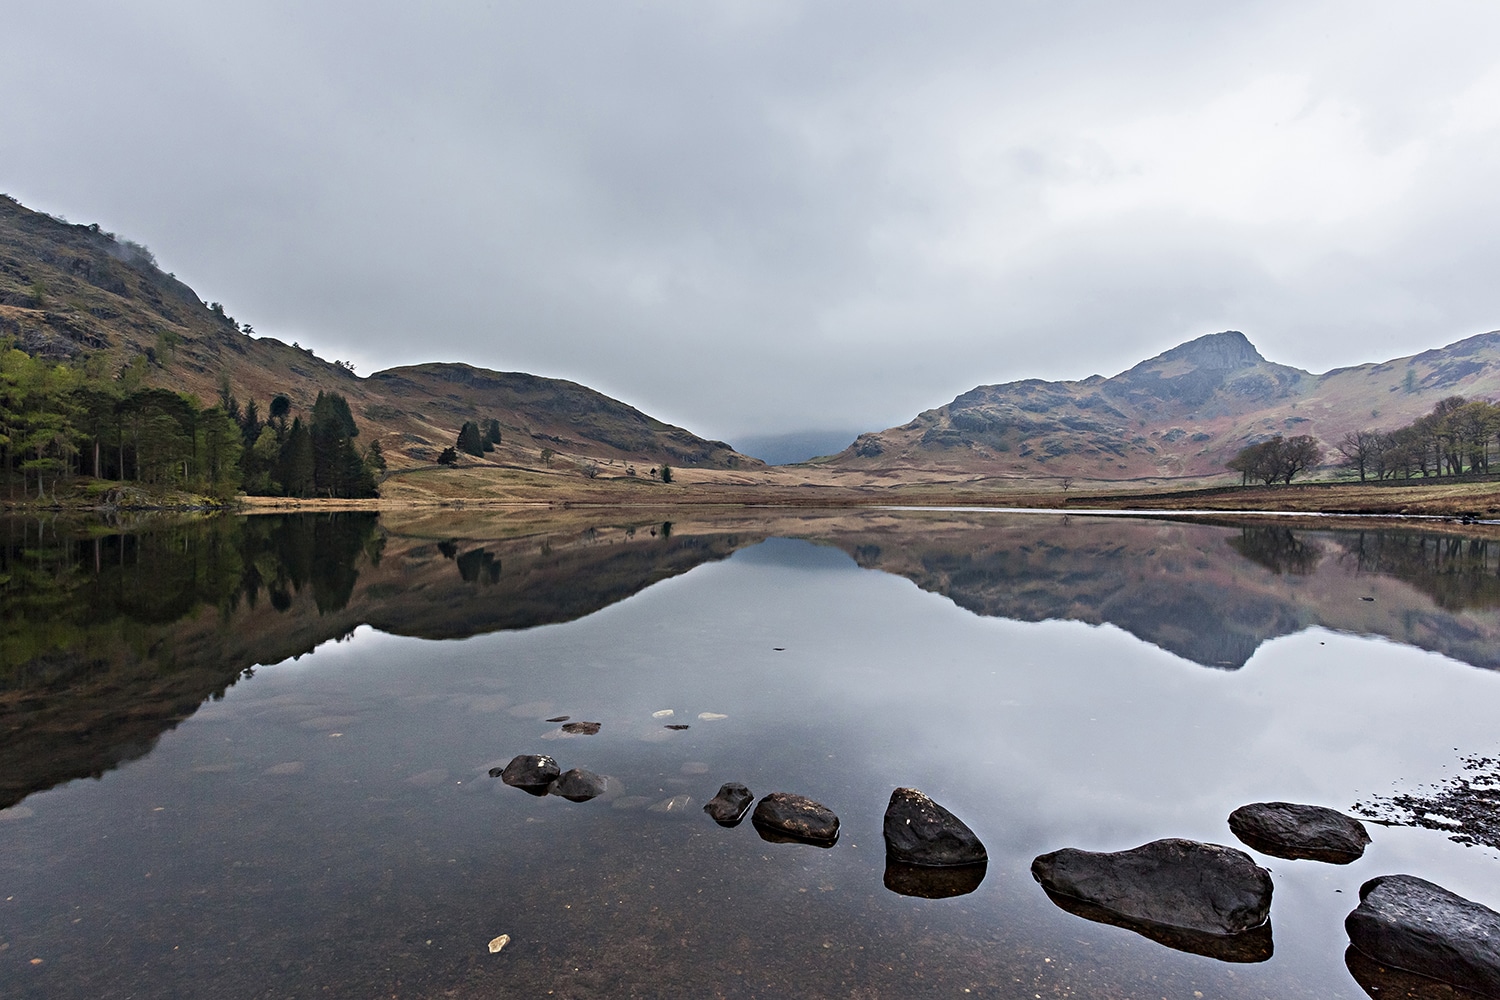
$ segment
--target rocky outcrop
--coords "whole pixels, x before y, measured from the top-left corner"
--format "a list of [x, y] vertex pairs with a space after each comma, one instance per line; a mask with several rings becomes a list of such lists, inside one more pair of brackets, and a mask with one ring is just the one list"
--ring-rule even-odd
[[1145, 923], [1221, 936], [1237, 935], [1267, 923], [1272, 894], [1270, 875], [1241, 850], [1182, 839], [1163, 839], [1126, 851], [1110, 853], [1065, 849], [1036, 857], [1031, 869], [1034, 878], [1051, 893], [1088, 903], [1138, 924]]
[[917, 789], [901, 787], [893, 791], [883, 820], [883, 832], [888, 857], [907, 864], [925, 866], [954, 866], [980, 864], [987, 861], [987, 854], [983, 845], [967, 825], [945, 808]]
[[1408, 875], [1391, 875], [1371, 879], [1360, 888], [1360, 905], [1346, 917], [1345, 927], [1353, 946], [1376, 963], [1425, 976], [1488, 997], [1500, 997], [1500, 913], [1420, 878]]
[[722, 785], [717, 794], [704, 807], [704, 811], [719, 824], [725, 826], [735, 826], [742, 820], [755, 797], [745, 785], [735, 782], [729, 782]]
[[1251, 803], [1234, 810], [1228, 818], [1229, 829], [1246, 845], [1264, 854], [1285, 859], [1305, 859], [1337, 864], [1347, 864], [1361, 857], [1371, 839], [1361, 821], [1325, 807], [1282, 802]]
[[839, 833], [839, 819], [829, 807], [803, 796], [789, 793], [774, 792], [764, 796], [756, 806], [751, 820], [763, 839], [774, 842], [796, 842], [828, 847], [836, 843]]

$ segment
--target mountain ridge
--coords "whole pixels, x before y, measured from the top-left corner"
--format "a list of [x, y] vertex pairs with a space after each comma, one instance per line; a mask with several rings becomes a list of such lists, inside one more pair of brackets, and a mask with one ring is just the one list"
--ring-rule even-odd
[[870, 473], [895, 470], [1019, 479], [1119, 481], [1149, 478], [1217, 477], [1225, 475], [1225, 462], [1246, 445], [1278, 434], [1310, 434], [1329, 452], [1348, 431], [1393, 429], [1429, 411], [1440, 399], [1453, 395], [1492, 399], [1500, 396], [1500, 332], [1483, 333], [1412, 356], [1334, 369], [1320, 375], [1267, 360], [1243, 333], [1231, 330], [1205, 335], [1172, 347], [1111, 377], [1096, 375], [1074, 381], [1023, 380], [975, 387], [897, 427], [861, 435], [844, 451], [816, 462], [826, 468]]

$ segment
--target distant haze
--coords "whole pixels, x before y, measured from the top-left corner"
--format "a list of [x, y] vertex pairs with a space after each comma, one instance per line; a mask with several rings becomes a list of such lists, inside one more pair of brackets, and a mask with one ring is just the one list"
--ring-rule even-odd
[[861, 431], [811, 431], [772, 435], [740, 435], [730, 442], [740, 452], [763, 460], [772, 465], [794, 464], [815, 457], [836, 454], [851, 444]]
[[372, 370], [443, 359], [577, 380], [699, 433], [740, 442], [821, 427], [885, 428], [982, 383], [1111, 375], [1186, 339], [1224, 329], [1244, 330], [1268, 359], [1313, 371], [1406, 355], [1500, 326], [1500, 47], [1500, 5], [1480, 2], [952, 2], [577, 2], [245, 4], [76, 2], [9, 5], [0, 40], [0, 188], [32, 207], [100, 225], [150, 246], [165, 267], [257, 330]]

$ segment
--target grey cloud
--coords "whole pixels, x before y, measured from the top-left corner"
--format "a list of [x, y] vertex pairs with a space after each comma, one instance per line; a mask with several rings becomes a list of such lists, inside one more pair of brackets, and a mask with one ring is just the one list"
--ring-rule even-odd
[[372, 369], [423, 360], [453, 360], [577, 379], [710, 436], [893, 424], [983, 381], [1110, 374], [1181, 340], [1216, 329], [1244, 329], [1270, 358], [1317, 369], [1402, 354], [1500, 325], [1490, 274], [1500, 124], [1452, 110], [1485, 105], [1482, 82], [1500, 63], [1484, 46], [1500, 17], [1477, 5], [1096, 3], [761, 3], [322, 5], [57, 4], [12, 13], [0, 43], [0, 187], [30, 203], [146, 242], [168, 268], [260, 330]]

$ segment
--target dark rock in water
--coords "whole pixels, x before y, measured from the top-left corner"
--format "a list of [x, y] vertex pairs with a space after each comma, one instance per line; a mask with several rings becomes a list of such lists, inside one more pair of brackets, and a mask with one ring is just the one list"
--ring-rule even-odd
[[1045, 890], [1049, 899], [1061, 909], [1085, 919], [1126, 929], [1172, 949], [1231, 963], [1255, 963], [1267, 961], [1272, 957], [1274, 949], [1271, 924], [1268, 920], [1259, 926], [1237, 934], [1222, 935], [1149, 921], [1135, 920], [1116, 912], [1076, 898]]
[[1370, 838], [1363, 824], [1358, 820], [1326, 807], [1279, 802], [1246, 804], [1232, 812], [1228, 819], [1229, 828], [1243, 843], [1264, 854], [1285, 859], [1307, 859], [1336, 864], [1348, 864], [1362, 856]]
[[704, 809], [715, 821], [724, 826], [736, 826], [742, 819], [755, 797], [745, 785], [735, 782], [730, 782], [722, 785], [715, 797], [705, 804]]
[[567, 722], [571, 717], [568, 715], [563, 715], [554, 717], [544, 720], [550, 723], [556, 723]]
[[800, 795], [776, 792], [763, 797], [756, 806], [751, 820], [762, 838], [771, 842], [810, 843], [819, 846], [833, 846], [839, 835], [839, 820], [832, 811], [820, 803]]
[[1455, 894], [1435, 884], [1408, 874], [1373, 878], [1360, 888], [1360, 905], [1347, 916], [1344, 926], [1354, 947], [1377, 963], [1435, 979], [1489, 997], [1500, 997], [1500, 913]]
[[560, 796], [575, 802], [583, 802], [603, 794], [608, 786], [608, 778], [580, 768], [575, 768], [561, 774], [550, 786], [549, 790], [551, 794]]
[[1216, 935], [1235, 935], [1264, 924], [1268, 918], [1273, 888], [1270, 875], [1241, 850], [1182, 839], [1162, 839], [1128, 851], [1109, 853], [1064, 849], [1037, 857], [1031, 867], [1033, 877], [1049, 891], [1088, 903], [1138, 923], [1158, 924]]
[[1346, 950], [1344, 958], [1346, 967], [1356, 982], [1367, 995], [1378, 1000], [1477, 1000], [1481, 995], [1431, 978], [1385, 965], [1370, 958], [1351, 945]]
[[930, 866], [950, 866], [979, 864], [987, 861], [987, 854], [983, 845], [965, 823], [920, 791], [912, 788], [898, 788], [893, 791], [884, 818], [883, 830], [888, 857], [907, 864]]
[[490, 769], [489, 775], [493, 777], [500, 777], [506, 785], [517, 787], [539, 794], [545, 794], [548, 785], [560, 775], [560, 767], [550, 755], [517, 755], [503, 768]]
[[686, 730], [691, 727], [687, 724], [668, 724], [663, 727], [668, 730], [679, 731]]
[[600, 731], [602, 723], [581, 721], [567, 723], [561, 727], [562, 732], [574, 735], [595, 735]]
[[906, 896], [933, 899], [948, 898], [971, 893], [979, 887], [987, 873], [987, 863], [937, 867], [910, 864], [895, 860], [888, 855], [883, 884], [891, 891]]

